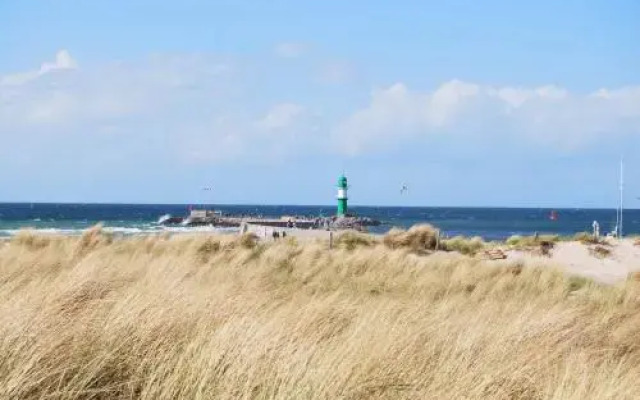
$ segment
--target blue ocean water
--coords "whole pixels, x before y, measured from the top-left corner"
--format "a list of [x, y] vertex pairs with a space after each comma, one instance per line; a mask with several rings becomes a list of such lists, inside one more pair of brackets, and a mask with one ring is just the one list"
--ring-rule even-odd
[[[382, 233], [395, 226], [406, 228], [418, 223], [430, 223], [440, 228], [448, 235], [481, 236], [488, 240], [504, 239], [514, 234], [530, 235], [536, 232], [567, 235], [590, 230], [593, 220], [599, 221], [602, 233], [614, 229], [616, 218], [615, 209], [555, 209], [558, 218], [554, 221], [550, 219], [551, 209], [411, 207], [375, 207], [353, 206], [350, 210], [360, 216], [367, 216], [383, 221], [381, 226], [370, 228], [371, 232]], [[125, 234], [143, 234], [168, 230], [178, 232], [184, 231], [213, 230], [209, 228], [165, 228], [156, 223], [159, 217], [165, 214], [180, 216], [188, 214], [188, 205], [70, 204], [0, 203], [0, 236], [10, 236], [16, 234], [20, 228], [33, 228], [45, 233], [77, 234], [97, 223], [102, 223], [108, 231]], [[295, 215], [314, 216], [327, 216], [335, 213], [335, 206], [310, 206], [218, 205], [210, 207], [220, 210], [225, 214], [247, 214], [265, 216]], [[624, 210], [624, 234], [640, 234], [640, 210]]]

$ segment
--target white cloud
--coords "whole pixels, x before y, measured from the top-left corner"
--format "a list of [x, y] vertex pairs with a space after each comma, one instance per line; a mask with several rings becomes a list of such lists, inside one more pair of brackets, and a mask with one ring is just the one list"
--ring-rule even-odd
[[465, 105], [469, 101], [475, 98], [479, 94], [480, 90], [479, 86], [475, 84], [471, 84], [455, 80], [453, 80], [442, 85], [431, 95], [425, 108], [419, 111], [425, 112], [426, 122], [435, 127], [445, 126], [451, 122]]
[[53, 63], [46, 62], [41, 65], [40, 72], [41, 74], [52, 70], [65, 69], [73, 69], [77, 68], [77, 64], [68, 51], [63, 49], [56, 53], [56, 57]]
[[91, 144], [109, 140], [113, 147], [100, 147], [100, 152], [116, 152], [123, 158], [147, 157], [156, 161], [169, 158], [187, 164], [232, 162], [240, 157], [258, 162], [292, 154], [306, 136], [298, 133], [312, 132], [305, 125], [306, 107], [293, 102], [279, 103], [271, 101], [270, 94], [255, 97], [255, 81], [238, 74], [234, 60], [210, 55], [155, 55], [141, 60], [90, 66], [71, 75], [54, 76], [53, 71], [76, 65], [63, 54], [53, 63], [42, 64], [40, 79], [25, 80], [21, 85], [0, 85], [0, 135], [7, 147], [16, 146], [26, 149], [35, 159], [37, 152], [54, 154], [56, 146], [69, 151], [92, 151]]
[[293, 103], [283, 103], [274, 105], [262, 119], [258, 122], [258, 126], [267, 130], [274, 130], [287, 128], [294, 124], [304, 111], [305, 110], [303, 106]]
[[354, 154], [364, 151], [383, 148], [423, 137], [447, 135], [452, 140], [471, 139], [491, 140], [502, 137], [565, 149], [579, 148], [609, 135], [640, 133], [640, 86], [615, 89], [602, 89], [587, 95], [575, 94], [557, 86], [545, 86], [534, 88], [508, 87], [493, 87], [453, 80], [445, 83], [432, 92], [411, 91], [402, 82], [373, 92], [368, 106], [355, 112], [339, 124], [334, 133], [334, 139], [342, 151]]
[[308, 46], [302, 43], [296, 42], [283, 42], [277, 44], [274, 49], [275, 54], [280, 57], [287, 58], [295, 58], [300, 56], [304, 54], [308, 50]]
[[45, 128], [52, 131], [59, 129], [70, 130], [81, 125], [99, 125], [127, 118], [137, 118], [141, 120], [161, 111], [168, 112], [166, 118], [173, 118], [179, 110], [165, 108], [175, 106], [183, 112], [182, 108], [196, 109], [201, 106], [217, 104], [226, 96], [233, 70], [232, 66], [224, 60], [196, 55], [156, 55], [134, 62], [117, 62], [77, 71], [73, 75], [56, 76], [55, 72], [77, 67], [67, 52], [60, 51], [54, 63], [44, 63], [34, 76], [38, 78], [22, 79], [20, 85], [0, 85], [0, 131], [6, 127], [29, 129]]
[[0, 85], [21, 85], [29, 82], [53, 71], [68, 70], [72, 70], [77, 68], [77, 64], [68, 51], [63, 49], [57, 52], [54, 62], [44, 62], [39, 69], [7, 75], [0, 77]]
[[[368, 106], [350, 113], [344, 104], [353, 92], [333, 105], [321, 101], [323, 93], [309, 92], [310, 98], [297, 98], [277, 83], [287, 80], [289, 71], [248, 68], [233, 58], [202, 54], [155, 55], [140, 60], [87, 66], [80, 70], [68, 52], [61, 51], [56, 58], [18, 79], [13, 75], [0, 86], [0, 132], [4, 145], [0, 152], [26, 152], [34, 158], [40, 152], [54, 158], [60, 150], [80, 152], [100, 148], [101, 152], [116, 154], [119, 159], [178, 160], [183, 163], [226, 163], [240, 159], [256, 161], [334, 152], [355, 154], [373, 151], [389, 151], [396, 146], [419, 144], [432, 137], [439, 142], [471, 144], [480, 141], [500, 144], [504, 138], [512, 142], [567, 148], [583, 146], [614, 134], [640, 133], [640, 87], [601, 89], [589, 94], [576, 94], [557, 86], [525, 87], [495, 87], [454, 80], [443, 84], [432, 91], [416, 91], [401, 83], [373, 91]], [[292, 98], [287, 102], [275, 101], [284, 94]], [[338, 115], [349, 115], [341, 121]], [[58, 73], [72, 69], [73, 73]]]

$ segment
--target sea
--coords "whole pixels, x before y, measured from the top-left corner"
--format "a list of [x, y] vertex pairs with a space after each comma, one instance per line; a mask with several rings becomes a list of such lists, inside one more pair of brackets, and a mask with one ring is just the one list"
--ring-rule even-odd
[[[593, 220], [599, 221], [601, 234], [615, 229], [616, 219], [616, 209], [484, 208], [438, 207], [391, 207], [351, 206], [350, 211], [359, 216], [369, 217], [382, 221], [381, 225], [368, 229], [373, 233], [384, 233], [393, 227], [408, 228], [415, 224], [428, 223], [440, 228], [447, 236], [479, 236], [487, 240], [501, 240], [514, 235], [552, 234], [569, 235], [585, 231], [591, 231]], [[188, 214], [190, 205], [180, 204], [74, 204], [34, 203], [0, 203], [0, 237], [11, 237], [23, 229], [32, 229], [44, 234], [56, 234], [79, 235], [85, 230], [99, 223], [108, 231], [121, 235], [145, 235], [166, 232], [180, 233], [187, 232], [236, 232], [231, 228], [222, 229], [210, 227], [165, 227], [158, 224], [158, 220], [162, 215], [184, 216]], [[242, 205], [212, 205], [205, 208], [220, 210], [224, 214], [276, 217], [283, 215], [312, 216], [329, 216], [335, 213], [335, 206]], [[640, 210], [624, 210], [624, 234], [640, 234]]]

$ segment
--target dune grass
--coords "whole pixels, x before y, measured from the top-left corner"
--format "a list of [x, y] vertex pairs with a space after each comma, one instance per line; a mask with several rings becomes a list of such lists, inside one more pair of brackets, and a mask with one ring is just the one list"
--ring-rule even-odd
[[338, 234], [334, 242], [336, 247], [348, 250], [353, 250], [359, 247], [367, 246], [371, 246], [377, 243], [376, 238], [361, 232], [353, 231], [348, 231]]
[[528, 248], [537, 247], [542, 243], [556, 243], [564, 239], [558, 235], [544, 234], [537, 237], [533, 236], [528, 236], [514, 235], [508, 238], [505, 243], [513, 248], [518, 249], [524, 249]]
[[600, 245], [596, 245], [596, 246], [589, 248], [589, 252], [596, 257], [601, 258], [605, 258], [611, 256], [612, 252], [609, 248]]
[[436, 250], [439, 245], [439, 230], [428, 224], [420, 224], [412, 227], [408, 230], [397, 228], [393, 228], [384, 235], [383, 242], [387, 248], [392, 249], [406, 248], [416, 252], [422, 252], [430, 250]]
[[606, 243], [605, 238], [601, 237], [600, 238], [596, 238], [592, 233], [586, 232], [580, 232], [571, 237], [570, 237], [564, 240], [569, 240], [578, 241], [586, 245], [595, 245], [599, 244]]
[[155, 237], [113, 240], [96, 228], [80, 238], [37, 237], [27, 232], [0, 246], [0, 398], [15, 399], [318, 399], [632, 399], [640, 393], [640, 283], [635, 278], [615, 287], [599, 286], [584, 278], [567, 277], [552, 268], [503, 262], [494, 263], [453, 253], [418, 254], [433, 241], [422, 227], [413, 239], [402, 236], [365, 243], [356, 238], [329, 251], [327, 243], [287, 241], [260, 243], [252, 237]]
[[447, 251], [455, 251], [467, 255], [474, 255], [489, 245], [480, 237], [475, 237], [469, 238], [461, 236], [456, 236], [454, 237], [443, 241], [443, 249]]

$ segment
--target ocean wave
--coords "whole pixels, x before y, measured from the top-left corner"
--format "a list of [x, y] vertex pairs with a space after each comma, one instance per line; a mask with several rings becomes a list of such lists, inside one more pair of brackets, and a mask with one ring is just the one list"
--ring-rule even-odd
[[[215, 233], [224, 234], [237, 233], [239, 228], [215, 227], [208, 226], [194, 227], [168, 227], [146, 224], [138, 227], [108, 226], [102, 228], [104, 232], [110, 233], [119, 236], [136, 236], [158, 234], [166, 232], [174, 234], [189, 233]], [[47, 235], [80, 236], [89, 229], [85, 228], [25, 228], [19, 229], [0, 229], [0, 237], [11, 237], [16, 235], [21, 232], [26, 230], [34, 232], [38, 234]]]
[[151, 232], [151, 230], [147, 230], [135, 227], [104, 227], [101, 229], [105, 232], [116, 234], [132, 235], [139, 234], [146, 232]]
[[199, 232], [222, 233], [235, 233], [239, 231], [239, 228], [235, 227], [224, 227], [202, 226], [195, 227], [162, 227], [161, 230], [174, 233], [188, 233]]
[[26, 231], [33, 232], [44, 235], [70, 235], [68, 236], [76, 235], [80, 235], [84, 230], [73, 229], [53, 228], [23, 228], [21, 229], [6, 229], [0, 230], [0, 237], [8, 237], [17, 235], [18, 233]]

